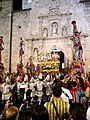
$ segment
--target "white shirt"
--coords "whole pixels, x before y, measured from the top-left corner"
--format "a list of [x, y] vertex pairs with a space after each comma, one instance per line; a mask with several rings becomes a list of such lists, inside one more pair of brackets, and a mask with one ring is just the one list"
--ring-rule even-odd
[[87, 120], [90, 120], [90, 106], [87, 110], [86, 116]]
[[[72, 95], [69, 90], [63, 87], [62, 87], [62, 90], [63, 91], [61, 95], [61, 97], [64, 102], [68, 102], [69, 103], [69, 99], [72, 99]], [[66, 94], [68, 94], [66, 95]], [[68, 96], [67, 95], [68, 95]]]

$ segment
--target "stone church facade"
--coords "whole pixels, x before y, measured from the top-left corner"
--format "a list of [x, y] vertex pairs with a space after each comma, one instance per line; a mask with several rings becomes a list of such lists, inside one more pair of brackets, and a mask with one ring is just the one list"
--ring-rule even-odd
[[72, 51], [73, 47], [72, 46], [72, 41], [69, 39], [72, 37], [73, 33], [73, 27], [71, 23], [74, 19], [77, 23], [78, 32], [79, 30], [81, 33], [81, 41], [83, 49], [83, 59], [85, 62], [85, 70], [86, 72], [90, 71], [90, 20], [90, 2], [86, 0], [31, 0], [23, 0], [22, 5], [22, 10], [16, 11], [11, 12], [12, 8], [12, 1], [10, 0], [6, 0], [2, 2], [0, 14], [0, 35], [4, 35], [4, 49], [2, 52], [2, 63], [3, 61], [5, 67], [5, 71], [9, 71], [9, 70], [11, 66], [11, 71], [14, 72], [16, 71], [16, 66], [19, 61], [19, 50], [20, 38], [22, 38], [24, 43], [23, 47], [24, 51], [23, 58], [23, 64], [25, 65], [29, 59], [30, 56], [33, 56], [34, 63], [37, 64], [38, 62], [38, 57], [43, 56], [47, 53], [49, 53], [53, 51], [53, 50], [62, 51], [64, 54], [64, 67], [67, 67], [68, 62], [71, 63], [72, 59]]

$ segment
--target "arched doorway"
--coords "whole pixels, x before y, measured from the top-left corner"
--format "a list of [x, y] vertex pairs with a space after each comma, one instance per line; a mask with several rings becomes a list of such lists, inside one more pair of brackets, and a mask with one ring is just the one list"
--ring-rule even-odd
[[53, 49], [52, 52], [57, 53], [59, 57], [59, 71], [62, 71], [64, 69], [65, 65], [65, 56], [63, 51], [59, 49]]
[[64, 54], [61, 50], [59, 53], [59, 59], [60, 63], [59, 67], [59, 71], [63, 71], [62, 70], [64, 67]]

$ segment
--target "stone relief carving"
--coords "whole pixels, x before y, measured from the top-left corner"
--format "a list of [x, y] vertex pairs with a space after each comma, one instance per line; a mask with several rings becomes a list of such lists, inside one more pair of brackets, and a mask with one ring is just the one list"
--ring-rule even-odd
[[48, 30], [49, 29], [45, 28], [43, 30], [43, 37], [48, 37]]
[[[64, 25], [63, 27], [59, 27], [61, 23], [62, 18], [64, 18], [64, 19], [69, 21], [68, 17], [72, 16], [70, 15], [72, 14], [68, 12], [66, 13], [61, 13], [61, 10], [60, 12], [59, 8], [61, 1], [59, 0], [51, 0], [50, 2], [49, 0], [48, 11], [46, 14], [42, 14], [38, 17], [40, 21], [40, 25], [41, 29], [40, 28], [41, 32], [40, 30], [41, 33], [40, 34], [44, 37], [54, 36], [52, 37], [59, 35], [60, 35], [64, 36], [68, 34], [67, 30], [67, 26]], [[47, 21], [46, 23], [44, 22]], [[48, 25], [48, 30], [47, 28]]]
[[64, 25], [62, 28], [62, 36], [64, 36], [68, 34], [67, 29], [66, 25], [65, 27]]
[[59, 9], [60, 1], [56, 0], [51, 0], [49, 3], [49, 10]]
[[[49, 12], [48, 12], [49, 15], [53, 15], [54, 14], [55, 15], [55, 14], [59, 14], [61, 12], [59, 11], [60, 1], [57, 1], [57, 0], [52, 0], [49, 2]], [[54, 13], [56, 13], [54, 14]]]

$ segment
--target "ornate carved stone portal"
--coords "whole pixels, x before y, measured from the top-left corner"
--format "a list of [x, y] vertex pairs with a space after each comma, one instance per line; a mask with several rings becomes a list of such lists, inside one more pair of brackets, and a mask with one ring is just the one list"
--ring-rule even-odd
[[[68, 45], [68, 44], [70, 40], [70, 35], [69, 33], [71, 32], [70, 25], [70, 19], [69, 19], [71, 15], [71, 13], [61, 13], [59, 9], [60, 5], [60, 1], [57, 2], [57, 0], [53, 0], [49, 2], [48, 11], [48, 13], [38, 16], [39, 22], [39, 34], [41, 35], [42, 41], [40, 45], [41, 45], [42, 50], [41, 52], [39, 51], [37, 52], [43, 55], [49, 53], [51, 53], [53, 50], [54, 49], [58, 50], [58, 48], [60, 52], [61, 50], [64, 55], [64, 67], [67, 67], [68, 62], [71, 55], [72, 55], [70, 51], [71, 47], [71, 45]], [[38, 51], [40, 47], [41, 46], [38, 46]], [[40, 39], [39, 42], [40, 44]], [[33, 47], [35, 47], [34, 45]]]

